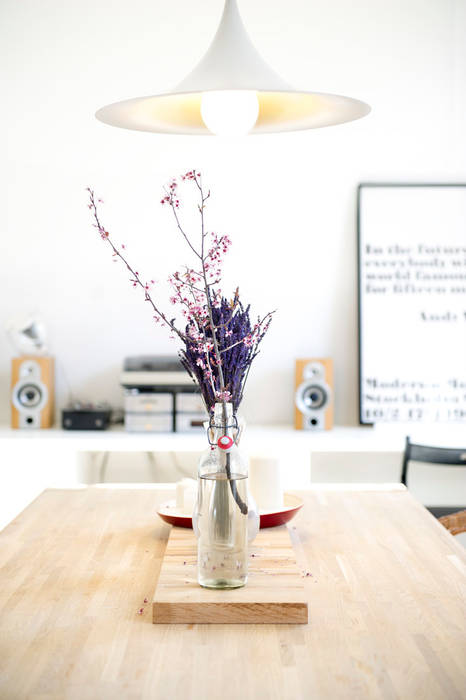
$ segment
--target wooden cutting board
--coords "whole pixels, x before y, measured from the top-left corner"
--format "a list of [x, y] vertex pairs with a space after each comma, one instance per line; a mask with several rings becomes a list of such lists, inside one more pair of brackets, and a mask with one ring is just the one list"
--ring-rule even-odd
[[249, 551], [249, 572], [247, 584], [243, 588], [217, 590], [202, 588], [197, 582], [197, 541], [192, 530], [172, 527], [152, 605], [154, 624], [231, 623], [261, 623], [308, 624], [308, 605], [305, 593], [304, 579], [307, 575], [298, 566], [288, 530], [285, 526], [260, 530]]

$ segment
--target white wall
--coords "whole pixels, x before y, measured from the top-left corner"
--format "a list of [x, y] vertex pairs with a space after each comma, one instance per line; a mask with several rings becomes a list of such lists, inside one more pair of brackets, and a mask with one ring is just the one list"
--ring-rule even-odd
[[[168, 89], [182, 78], [205, 50], [221, 14], [222, 1], [100, 0], [2, 0], [0, 22], [2, 104], [0, 137], [2, 146], [0, 229], [4, 247], [0, 259], [0, 326], [8, 317], [37, 308], [49, 326], [53, 352], [64, 367], [76, 395], [119, 403], [118, 372], [124, 355], [172, 351], [171, 342], [151, 325], [151, 314], [91, 229], [84, 188], [91, 184], [106, 201], [105, 220], [118, 241], [125, 241], [139, 269], [162, 278], [181, 261], [175, 229], [158, 203], [160, 187], [169, 176], [194, 166], [202, 170], [214, 193], [208, 216], [211, 228], [229, 232], [235, 240], [226, 275], [231, 286], [238, 284], [259, 312], [278, 307], [276, 319], [251, 378], [244, 409], [249, 422], [291, 422], [293, 364], [296, 356], [329, 355], [336, 361], [336, 422], [353, 424], [357, 422], [357, 376], [355, 210], [356, 185], [361, 181], [464, 181], [466, 177], [466, 1], [455, 0], [242, 0], [239, 6], [254, 42], [272, 66], [297, 87], [348, 94], [371, 103], [373, 114], [357, 123], [302, 133], [247, 138], [239, 144], [221, 143], [216, 139], [155, 135], [113, 129], [92, 118], [97, 107], [118, 99]], [[0, 420], [7, 420], [10, 349], [0, 332]], [[60, 399], [66, 396], [61, 369], [58, 376]]]

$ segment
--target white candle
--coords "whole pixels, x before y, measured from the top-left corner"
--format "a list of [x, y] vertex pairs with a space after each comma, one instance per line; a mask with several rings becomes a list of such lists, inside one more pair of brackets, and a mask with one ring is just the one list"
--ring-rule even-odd
[[249, 477], [249, 488], [260, 512], [279, 510], [283, 508], [283, 491], [281, 475], [280, 461], [276, 457], [266, 456], [252, 456], [250, 460]]
[[176, 508], [183, 513], [190, 514], [192, 513], [197, 494], [197, 483], [195, 479], [185, 478], [176, 483]]

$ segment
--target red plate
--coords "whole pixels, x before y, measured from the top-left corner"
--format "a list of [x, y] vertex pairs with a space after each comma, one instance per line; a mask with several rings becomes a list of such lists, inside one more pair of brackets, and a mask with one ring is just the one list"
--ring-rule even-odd
[[[291, 520], [303, 506], [303, 500], [294, 494], [284, 493], [284, 507], [277, 511], [265, 511], [260, 514], [260, 528], [266, 528], [281, 525]], [[173, 525], [186, 528], [192, 528], [192, 520], [191, 516], [186, 514], [177, 509], [175, 499], [167, 502], [160, 504], [157, 511], [158, 515], [166, 522]]]

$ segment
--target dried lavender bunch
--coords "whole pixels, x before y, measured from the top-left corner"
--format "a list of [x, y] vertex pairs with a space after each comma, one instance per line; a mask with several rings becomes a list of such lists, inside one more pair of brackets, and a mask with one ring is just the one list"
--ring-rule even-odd
[[[243, 397], [245, 385], [251, 364], [258, 353], [258, 347], [267, 330], [270, 319], [263, 325], [259, 318], [255, 327], [260, 327], [260, 332], [255, 336], [255, 328], [250, 319], [250, 306], [243, 307], [237, 290], [233, 302], [222, 297], [218, 306], [214, 306], [212, 310], [215, 331], [222, 362], [224, 388], [222, 390], [214, 356], [210, 359], [213, 381], [210, 375], [206, 376], [206, 363], [199, 355], [197, 344], [187, 341], [184, 349], [180, 351], [181, 362], [195, 382], [198, 384], [206, 406], [213, 406], [218, 399], [232, 402], [235, 415]], [[209, 325], [206, 329], [207, 343], [212, 342], [212, 331]], [[193, 326], [190, 322], [186, 328], [187, 339], [191, 337]]]
[[155, 284], [154, 280], [143, 282], [122, 252], [126, 247], [117, 248], [100, 220], [97, 205], [103, 200], [96, 200], [93, 190], [89, 189], [89, 207], [94, 217], [94, 226], [102, 237], [112, 248], [114, 259], [122, 262], [129, 273], [132, 286], [143, 290], [145, 299], [152, 308], [154, 321], [169, 330], [171, 339], [181, 340], [180, 360], [199, 388], [208, 412], [213, 411], [215, 402], [232, 403], [235, 414], [241, 402], [251, 364], [258, 353], [258, 347], [270, 325], [273, 311], [251, 323], [249, 306], [241, 304], [238, 288], [230, 302], [226, 299], [219, 286], [224, 256], [232, 243], [228, 236], [205, 231], [204, 211], [211, 192], [203, 189], [201, 174], [194, 169], [180, 176], [183, 182], [192, 183], [197, 189], [199, 200], [197, 207], [200, 215], [200, 230], [198, 243], [194, 243], [185, 231], [179, 216], [180, 203], [177, 179], [172, 179], [166, 187], [161, 201], [161, 205], [168, 205], [173, 214], [177, 228], [185, 240], [195, 259], [195, 266], [184, 266], [183, 270], [174, 272], [168, 279], [173, 291], [169, 301], [176, 307], [184, 322], [162, 308], [151, 292]]

